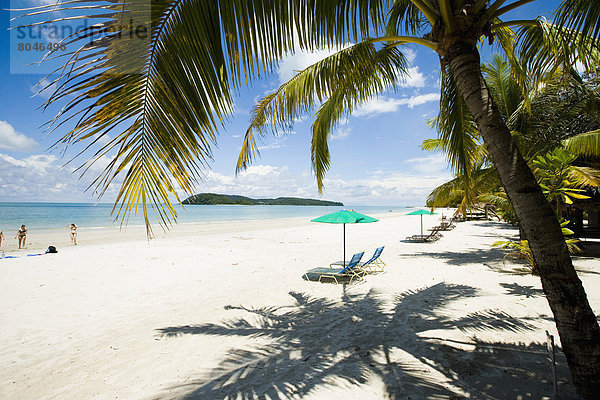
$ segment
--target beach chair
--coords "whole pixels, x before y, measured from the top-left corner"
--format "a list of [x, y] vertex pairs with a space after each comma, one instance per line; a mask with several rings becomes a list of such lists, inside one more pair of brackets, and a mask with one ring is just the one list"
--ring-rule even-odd
[[362, 279], [367, 272], [358, 265], [365, 252], [354, 254], [348, 265], [342, 268], [320, 267], [314, 268], [308, 271], [302, 276], [304, 280], [315, 281], [320, 283], [331, 282], [338, 284], [339, 283], [351, 283]]
[[453, 216], [449, 221], [445, 218], [447, 217], [442, 217], [442, 219], [440, 223], [440, 225], [434, 227], [431, 229], [435, 229], [439, 231], [448, 231], [454, 229], [456, 225], [454, 223], [455, 219]]
[[446, 221], [442, 221], [439, 226], [435, 226], [431, 229], [435, 229], [439, 231], [447, 231], [451, 230], [456, 226], [452, 224], [452, 221], [448, 222]]
[[[368, 261], [359, 263], [358, 266], [363, 269], [368, 273], [382, 272], [386, 264], [379, 258], [385, 246], [380, 246], [382, 247], [377, 248], [374, 253], [372, 257]], [[343, 265], [343, 261], [337, 261], [329, 265], [331, 266], [337, 265]]]
[[433, 228], [429, 234], [430, 235], [415, 235], [407, 237], [406, 240], [412, 242], [418, 242], [422, 243], [429, 242], [433, 242], [439, 240], [442, 236], [441, 232], [439, 234], [439, 229]]

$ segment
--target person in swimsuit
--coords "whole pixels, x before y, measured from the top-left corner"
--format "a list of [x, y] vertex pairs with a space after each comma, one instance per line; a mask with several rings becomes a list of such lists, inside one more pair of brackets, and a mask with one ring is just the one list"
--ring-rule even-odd
[[22, 225], [20, 229], [19, 229], [15, 238], [18, 238], [19, 244], [19, 249], [24, 248], [26, 243], [26, 238], [27, 230], [25, 226], [26, 225]]
[[1, 249], [2, 241], [4, 238], [3, 232], [0, 230], [0, 247]]
[[73, 223], [67, 226], [71, 230], [70, 232], [71, 242], [73, 245], [77, 245], [77, 228], [76, 224]]

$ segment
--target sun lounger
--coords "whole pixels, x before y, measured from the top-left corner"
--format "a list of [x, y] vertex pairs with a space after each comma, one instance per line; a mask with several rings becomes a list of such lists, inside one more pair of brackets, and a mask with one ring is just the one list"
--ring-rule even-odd
[[452, 230], [455, 226], [448, 222], [444, 221], [443, 220], [440, 224], [440, 225], [434, 227], [431, 229], [435, 229], [439, 231], [447, 231]]
[[406, 240], [413, 242], [433, 242], [439, 240], [442, 236], [441, 232], [439, 234], [439, 229], [433, 228], [430, 233], [429, 235], [415, 235], [407, 237]]
[[441, 221], [440, 225], [434, 227], [431, 229], [435, 229], [439, 231], [448, 231], [454, 229], [456, 225], [454, 223], [455, 219], [453, 216], [448, 222], [444, 216]]
[[360, 280], [366, 275], [366, 271], [358, 266], [358, 265], [364, 253], [362, 252], [354, 255], [346, 267], [340, 268], [322, 267], [314, 268], [308, 271], [303, 275], [303, 279], [311, 281], [316, 281], [322, 283], [326, 282], [341, 283], [351, 283], [354, 281]]
[[[372, 257], [368, 261], [359, 263], [358, 266], [363, 269], [368, 273], [382, 272], [386, 264], [379, 258], [385, 246], [380, 246], [382, 247], [377, 248], [374, 253]], [[334, 266], [343, 265], [343, 261], [337, 261], [329, 265]]]

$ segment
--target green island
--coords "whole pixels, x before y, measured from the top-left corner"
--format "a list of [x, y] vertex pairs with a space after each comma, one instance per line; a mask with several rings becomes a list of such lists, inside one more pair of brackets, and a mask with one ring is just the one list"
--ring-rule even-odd
[[189, 197], [182, 202], [183, 204], [190, 205], [284, 205], [307, 206], [343, 206], [343, 203], [330, 201], [289, 197], [280, 197], [273, 199], [254, 199], [239, 195], [232, 195], [208, 193], [201, 193]]

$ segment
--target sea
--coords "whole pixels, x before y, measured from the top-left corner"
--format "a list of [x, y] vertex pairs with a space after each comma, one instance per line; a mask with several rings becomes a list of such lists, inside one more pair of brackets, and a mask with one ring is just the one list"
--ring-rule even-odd
[[[28, 229], [41, 231], [63, 229], [69, 224], [74, 223], [80, 228], [97, 229], [121, 226], [121, 220], [116, 220], [111, 214], [113, 204], [101, 203], [34, 203], [0, 202], [0, 231], [9, 232], [16, 231], [24, 223]], [[310, 219], [343, 209], [351, 209], [367, 215], [391, 212], [408, 212], [413, 207], [399, 206], [320, 206], [232, 205], [187, 205], [183, 208], [177, 204], [175, 208], [178, 214], [177, 223], [187, 223], [229, 221], [257, 220], [302, 217]], [[138, 210], [138, 215], [130, 215], [126, 225], [131, 227], [144, 225], [142, 213]], [[157, 224], [157, 220], [153, 219], [150, 223]]]

